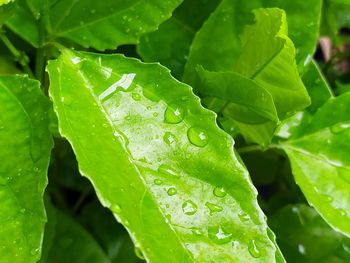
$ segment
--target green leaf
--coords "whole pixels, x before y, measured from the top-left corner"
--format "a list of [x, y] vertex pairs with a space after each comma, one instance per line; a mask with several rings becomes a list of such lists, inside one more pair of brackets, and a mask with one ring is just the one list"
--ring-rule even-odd
[[306, 1], [302, 0], [278, 0], [280, 1], [268, 0], [237, 1], [231, 0], [223, 0], [216, 10], [204, 24], [194, 39], [191, 48], [188, 61], [185, 70], [184, 80], [191, 84], [195, 84], [195, 68], [198, 64], [211, 71], [229, 71], [234, 68], [241, 53], [242, 48], [240, 36], [242, 35], [244, 26], [253, 22], [252, 10], [263, 7], [278, 7], [286, 11], [289, 28], [289, 34], [296, 47], [296, 59], [299, 70], [302, 71], [304, 64], [308, 64], [316, 47], [321, 9], [321, 0]]
[[222, 262], [238, 262], [242, 261], [259, 262], [275, 262], [276, 248], [267, 233], [267, 227], [263, 215], [256, 202], [256, 191], [251, 184], [248, 173], [234, 152], [232, 138], [217, 127], [214, 114], [203, 108], [188, 86], [173, 79], [168, 70], [156, 64], [144, 64], [135, 59], [126, 58], [120, 55], [102, 55], [65, 50], [58, 60], [49, 62], [48, 69], [51, 83], [50, 92], [59, 121], [61, 134], [71, 142], [77, 157], [81, 173], [91, 180], [103, 205], [110, 208], [116, 217], [128, 230], [136, 246], [140, 249], [147, 260], [153, 262], [201, 262], [205, 261]]
[[43, 202], [43, 193], [47, 183], [46, 175], [49, 162], [50, 152], [53, 144], [48, 125], [48, 112], [50, 108], [50, 104], [40, 90], [39, 83], [24, 76], [16, 75], [14, 76], [0, 76], [0, 143], [1, 147], [0, 156], [1, 161], [0, 170], [0, 196], [1, 210], [0, 219], [1, 223], [0, 234], [0, 262], [23, 262], [25, 263], [36, 262], [40, 257], [42, 239], [46, 217]]
[[327, 82], [325, 78], [322, 74], [316, 62], [312, 61], [307, 68], [302, 78], [302, 80], [310, 96], [312, 104], [306, 109], [310, 112], [313, 113], [326, 102], [330, 98], [333, 96], [333, 93]]
[[327, 224], [317, 213], [314, 209], [303, 204], [297, 204], [295, 205], [290, 205], [280, 210], [268, 219], [269, 224], [276, 234], [278, 243], [282, 250], [287, 262], [313, 263], [324, 262], [350, 262], [350, 239], [336, 232], [331, 228]]
[[218, 0], [185, 0], [174, 12], [171, 18], [162, 24], [160, 26], [158, 30], [142, 37], [138, 46], [138, 51], [145, 62], [159, 62], [170, 69], [173, 75], [179, 79], [181, 79], [183, 74], [185, 64], [188, 56], [191, 43], [196, 33], [210, 14], [216, 8], [220, 1]]
[[45, 231], [45, 235], [43, 249], [43, 253], [45, 257], [40, 260], [40, 263], [64, 263], [68, 262], [83, 263], [89, 262], [90, 263], [112, 263], [99, 245], [87, 231], [72, 218], [54, 207], [53, 205], [46, 201], [46, 207], [48, 211], [48, 222]]
[[299, 120], [303, 121], [297, 128], [291, 129], [292, 125], [286, 123], [291, 127], [281, 128], [277, 135], [289, 140], [283, 141], [281, 139], [276, 147], [280, 147], [286, 152], [291, 163], [293, 174], [296, 182], [300, 187], [308, 201], [333, 228], [338, 230], [349, 236], [350, 234], [350, 172], [348, 155], [350, 148], [349, 140], [350, 136], [350, 112], [348, 106], [350, 102], [350, 94], [346, 93], [336, 98], [332, 97], [321, 107], [317, 110], [313, 116], [307, 113], [299, 113]]
[[0, 0], [0, 30], [2, 25], [10, 16], [11, 16], [14, 8], [13, 0]]
[[[34, 46], [39, 46], [39, 31], [40, 23], [44, 22], [48, 41], [64, 38], [72, 41], [84, 47], [92, 47], [98, 50], [114, 49], [118, 46], [125, 44], [135, 44], [142, 35], [148, 33], [157, 29], [158, 25], [171, 16], [171, 13], [183, 0], [171, 0], [167, 1], [159, 0], [142, 0], [138, 1], [128, 0], [111, 0], [98, 2], [90, 0], [71, 1], [71, 0], [52, 1], [46, 4], [45, 1], [39, 0], [30, 1], [20, 0], [21, 2], [15, 15], [6, 23], [10, 28]], [[37, 19], [41, 17], [43, 21], [37, 21]], [[27, 23], [23, 23], [24, 18]]]
[[[299, 76], [295, 62], [295, 52], [293, 44], [287, 36], [287, 25], [285, 14], [281, 9], [261, 9], [255, 10], [256, 21], [254, 25], [247, 26], [242, 37], [243, 46], [240, 56], [232, 70], [240, 73], [220, 72], [209, 72], [199, 68], [198, 74], [200, 81], [198, 93], [228, 101], [219, 112], [235, 120], [246, 140], [258, 143], [265, 146], [269, 143], [276, 125], [280, 119], [284, 119], [293, 112], [304, 109], [309, 103], [309, 98], [306, 90]], [[225, 92], [221, 92], [224, 88]]]

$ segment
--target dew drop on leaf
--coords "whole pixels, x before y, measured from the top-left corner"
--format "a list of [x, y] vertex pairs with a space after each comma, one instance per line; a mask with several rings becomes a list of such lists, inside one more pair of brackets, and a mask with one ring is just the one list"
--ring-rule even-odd
[[224, 188], [222, 187], [215, 187], [213, 192], [215, 196], [219, 197], [223, 197], [226, 196], [227, 193], [226, 192]]
[[257, 258], [259, 258], [261, 254], [259, 250], [256, 245], [255, 240], [253, 240], [249, 243], [248, 250], [252, 257]]
[[194, 145], [200, 147], [204, 147], [208, 142], [208, 137], [206, 132], [203, 128], [196, 126], [192, 126], [188, 131], [187, 133], [189, 141]]
[[163, 184], [162, 183], [162, 180], [158, 179], [155, 179], [154, 182], [154, 184], [159, 185]]
[[182, 108], [176, 104], [170, 104], [167, 108], [164, 115], [165, 121], [172, 124], [176, 124], [181, 122], [184, 118], [184, 112]]
[[202, 236], [204, 234], [202, 229], [196, 227], [192, 227], [191, 229], [193, 234], [197, 236]]
[[209, 208], [211, 212], [219, 212], [223, 210], [224, 209], [220, 206], [215, 204], [209, 203], [211, 202], [206, 202], [205, 205]]
[[350, 123], [338, 123], [336, 124], [331, 127], [331, 131], [335, 134], [336, 134], [340, 133], [344, 131], [350, 127]]
[[139, 259], [144, 260], [145, 258], [143, 255], [143, 254], [140, 248], [139, 247], [135, 247], [134, 251], [135, 249], [135, 254]]
[[117, 213], [118, 213], [122, 210], [121, 209], [120, 205], [116, 204], [115, 205], [111, 207], [112, 212]]
[[158, 171], [159, 172], [166, 175], [174, 176], [178, 176], [177, 172], [175, 171], [170, 167], [164, 164], [163, 164], [159, 166]]
[[142, 100], [141, 99], [141, 95], [137, 93], [132, 93], [132, 98], [136, 101]]
[[250, 216], [246, 213], [242, 211], [238, 213], [238, 216], [242, 222], [248, 221], [250, 218]]
[[164, 136], [163, 137], [164, 142], [169, 145], [173, 144], [175, 141], [175, 137], [173, 133], [169, 132], [165, 132]]
[[227, 233], [220, 227], [208, 227], [208, 234], [209, 238], [213, 240], [215, 243], [222, 244], [228, 243], [230, 240], [232, 235], [231, 233]]
[[177, 190], [173, 187], [172, 187], [168, 189], [167, 194], [170, 196], [172, 196], [176, 194], [177, 192]]
[[196, 204], [192, 201], [190, 200], [188, 200], [184, 202], [182, 206], [182, 211], [183, 209], [184, 214], [189, 215], [193, 215], [197, 212], [197, 208], [198, 208]]
[[38, 254], [39, 250], [39, 248], [35, 248], [37, 249], [32, 249], [30, 252], [31, 255], [34, 256]]

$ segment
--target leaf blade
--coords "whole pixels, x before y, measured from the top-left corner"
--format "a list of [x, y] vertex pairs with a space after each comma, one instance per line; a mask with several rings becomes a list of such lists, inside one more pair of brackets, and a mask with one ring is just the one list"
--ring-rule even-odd
[[[245, 258], [253, 262], [258, 260], [271, 261], [275, 260], [275, 248], [267, 233], [267, 226], [255, 200], [256, 192], [249, 180], [248, 174], [233, 152], [232, 142], [228, 135], [216, 128], [214, 114], [200, 107], [198, 98], [194, 97], [189, 87], [174, 80], [166, 69], [154, 64], [144, 64], [134, 59], [128, 59], [118, 55], [111, 56], [65, 51], [58, 61], [51, 61], [48, 67], [52, 85], [50, 91], [60, 123], [61, 133], [70, 140], [77, 156], [81, 171], [92, 180], [101, 202], [112, 210], [117, 218], [126, 226], [133, 240], [142, 250], [146, 259], [158, 262], [165, 260], [175, 262], [198, 262], [209, 256], [213, 260], [228, 260], [239, 261]], [[75, 95], [66, 83], [68, 79], [74, 80], [76, 87], [73, 91], [79, 93], [82, 100], [70, 101], [69, 105], [63, 105], [66, 99]], [[218, 184], [227, 185], [226, 195], [223, 199], [214, 195], [213, 191]], [[238, 241], [245, 250], [232, 255], [231, 237]], [[91, 133], [102, 135], [77, 138], [78, 132], [92, 129]], [[83, 145], [87, 145], [90, 149], [99, 148], [99, 153], [87, 158], [88, 151], [84, 151]], [[252, 241], [260, 252], [252, 256], [248, 250], [248, 246]], [[252, 232], [249, 237], [240, 237], [239, 233], [241, 228]], [[237, 216], [241, 209], [248, 217], [241, 219]], [[214, 247], [223, 247], [221, 253], [215, 253]], [[107, 68], [113, 69], [113, 74], [105, 74]], [[169, 251], [173, 252], [174, 258], [169, 259]], [[94, 171], [93, 166], [100, 167], [99, 172]], [[195, 242], [201, 242], [200, 248], [195, 246]], [[203, 135], [207, 135], [208, 141], [203, 140]], [[213, 174], [221, 178], [219, 183]], [[70, 130], [68, 122], [75, 127]], [[232, 207], [232, 202], [236, 203], [238, 207]], [[178, 119], [179, 114], [186, 120]], [[166, 236], [167, 242], [160, 241]], [[119, 187], [114, 186], [117, 179]], [[212, 157], [208, 159], [208, 150]], [[85, 112], [82, 117], [78, 112]], [[108, 159], [115, 160], [106, 163]], [[58, 78], [62, 78], [61, 85]]]
[[53, 145], [51, 136], [48, 127], [48, 112], [51, 106], [41, 92], [38, 82], [23, 76], [0, 76], [0, 93], [2, 104], [0, 114], [1, 130], [0, 128], [2, 150], [0, 154], [1, 159], [5, 160], [0, 167], [1, 180], [0, 191], [2, 210], [0, 217], [2, 224], [0, 231], [0, 241], [1, 245], [0, 260], [5, 262], [15, 258], [17, 262], [35, 262], [40, 258], [42, 238], [46, 217], [43, 202], [43, 193], [47, 183], [46, 174], [49, 162], [50, 152]]

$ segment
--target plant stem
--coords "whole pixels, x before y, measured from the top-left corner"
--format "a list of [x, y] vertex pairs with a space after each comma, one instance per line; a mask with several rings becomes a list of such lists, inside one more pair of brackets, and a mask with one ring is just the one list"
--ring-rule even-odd
[[43, 83], [45, 71], [46, 57], [45, 47], [42, 45], [45, 37], [44, 35], [45, 31], [44, 25], [42, 17], [40, 17], [39, 22], [39, 48], [37, 49], [35, 63], [35, 74], [37, 79], [42, 83]]
[[10, 51], [22, 67], [25, 72], [30, 76], [28, 77], [34, 78], [34, 75], [31, 69], [28, 64], [28, 59], [27, 55], [22, 53], [15, 48], [15, 47], [8, 38], [4, 34], [0, 33], [0, 38], [5, 45]]

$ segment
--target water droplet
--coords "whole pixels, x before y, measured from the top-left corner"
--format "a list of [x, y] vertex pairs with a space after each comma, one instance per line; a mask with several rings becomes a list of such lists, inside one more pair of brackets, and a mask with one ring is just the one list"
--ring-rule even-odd
[[177, 190], [173, 187], [172, 187], [168, 189], [167, 193], [169, 196], [173, 196], [173, 195], [177, 194]]
[[34, 256], [38, 254], [39, 250], [39, 248], [35, 248], [37, 249], [32, 249], [30, 252], [31, 255]]
[[238, 216], [242, 222], [248, 221], [250, 218], [250, 216], [246, 213], [242, 211], [238, 213]]
[[197, 211], [197, 206], [193, 201], [189, 200], [188, 200], [184, 202], [182, 206], [182, 211], [183, 209], [184, 214], [189, 215], [194, 215]]
[[151, 110], [153, 108], [151, 106], [147, 106], [146, 108], [147, 110]]
[[338, 209], [339, 212], [342, 217], [347, 216], [347, 214], [345, 210], [343, 209]]
[[188, 131], [187, 133], [189, 141], [194, 145], [200, 147], [204, 147], [208, 142], [208, 137], [206, 132], [203, 128], [196, 126], [192, 126]]
[[176, 104], [170, 104], [166, 109], [164, 117], [166, 122], [174, 124], [180, 123], [184, 118], [184, 112], [182, 108]]
[[208, 227], [208, 234], [209, 238], [210, 238], [215, 242], [219, 244], [224, 244], [229, 242], [231, 238], [232, 234], [231, 233], [227, 233], [220, 227]]
[[144, 257], [142, 252], [140, 248], [135, 246], [135, 250], [134, 248], [135, 252], [135, 254], [139, 259], [144, 260], [145, 260], [145, 257]]
[[298, 249], [301, 254], [305, 254], [305, 247], [301, 244], [299, 244], [298, 247]]
[[154, 184], [159, 185], [161, 185], [163, 183], [162, 180], [158, 179], [155, 179], [154, 182]]
[[121, 209], [120, 205], [116, 204], [115, 205], [111, 207], [112, 212], [117, 213], [118, 213], [122, 210]]
[[138, 93], [132, 93], [132, 98], [136, 101], [142, 100], [141, 99], [141, 95]]
[[163, 137], [164, 142], [169, 145], [173, 144], [175, 141], [175, 137], [173, 133], [169, 132], [165, 132], [164, 136]]
[[350, 123], [338, 123], [336, 124], [331, 127], [331, 131], [335, 134], [336, 134], [340, 133], [344, 131], [350, 127]]
[[156, 113], [155, 111], [153, 114], [154, 117], [157, 117], [158, 115], [157, 111]]
[[131, 120], [131, 116], [126, 116], [125, 119], [127, 120]]
[[192, 227], [191, 229], [193, 234], [197, 236], [201, 236], [204, 235], [203, 230], [199, 228], [195, 227]]
[[159, 166], [158, 171], [159, 172], [166, 175], [174, 176], [178, 176], [177, 172], [175, 171], [170, 167], [164, 164], [163, 164]]
[[223, 197], [226, 196], [227, 193], [226, 192], [224, 188], [222, 187], [215, 187], [213, 192], [215, 196], [219, 197]]
[[252, 257], [256, 258], [260, 257], [260, 252], [256, 245], [255, 240], [253, 240], [249, 243], [248, 250]]
[[219, 212], [223, 210], [223, 208], [221, 206], [207, 202], [204, 204], [209, 208], [211, 212]]

